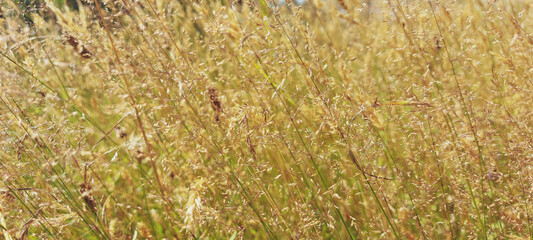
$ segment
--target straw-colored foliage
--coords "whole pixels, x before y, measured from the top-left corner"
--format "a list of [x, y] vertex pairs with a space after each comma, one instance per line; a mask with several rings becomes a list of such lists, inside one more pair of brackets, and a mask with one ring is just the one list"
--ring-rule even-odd
[[466, 0], [302, 1], [292, 3], [288, 1], [90, 0], [0, 0], [0, 173], [1, 177], [0, 232], [5, 239], [393, 239], [532, 239], [533, 235], [533, 3], [528, 0]]

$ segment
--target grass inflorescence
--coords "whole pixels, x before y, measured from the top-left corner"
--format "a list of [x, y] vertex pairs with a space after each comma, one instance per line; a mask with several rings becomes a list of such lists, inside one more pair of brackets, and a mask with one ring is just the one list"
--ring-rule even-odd
[[4, 239], [529, 239], [533, 238], [533, 95], [533, 3], [529, 1], [433, 1], [388, 0], [384, 1], [273, 1], [265, 0], [221, 1], [125, 0], [1, 0], [0, 5], [0, 176], [0, 230]]

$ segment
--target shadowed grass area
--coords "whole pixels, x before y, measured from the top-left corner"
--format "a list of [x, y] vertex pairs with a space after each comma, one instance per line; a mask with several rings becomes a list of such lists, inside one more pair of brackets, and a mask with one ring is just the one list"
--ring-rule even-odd
[[526, 239], [533, 239], [533, 150], [533, 85], [533, 10], [531, 1], [309, 1], [299, 4], [261, 0], [225, 1], [152, 0], [92, 1], [28, 1], [4, 0], [0, 2], [0, 175], [0, 226], [4, 239]]

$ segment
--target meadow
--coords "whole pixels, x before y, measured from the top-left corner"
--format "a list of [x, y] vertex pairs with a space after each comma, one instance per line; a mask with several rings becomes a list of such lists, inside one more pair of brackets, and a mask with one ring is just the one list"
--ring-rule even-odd
[[262, 0], [0, 0], [0, 229], [3, 239], [429, 239], [533, 239], [533, 2], [500, 0], [311, 0], [298, 2]]

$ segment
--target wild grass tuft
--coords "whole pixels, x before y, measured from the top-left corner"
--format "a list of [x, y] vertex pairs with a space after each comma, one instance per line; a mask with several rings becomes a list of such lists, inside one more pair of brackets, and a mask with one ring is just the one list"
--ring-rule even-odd
[[533, 6], [531, 1], [413, 1], [399, 0], [377, 1], [273, 1], [269, 0], [219, 1], [124, 0], [116, 1], [2, 0], [0, 6], [0, 224], [3, 239], [533, 239], [533, 97]]

